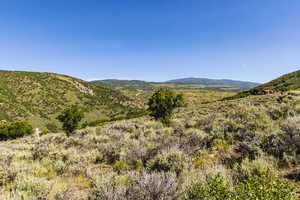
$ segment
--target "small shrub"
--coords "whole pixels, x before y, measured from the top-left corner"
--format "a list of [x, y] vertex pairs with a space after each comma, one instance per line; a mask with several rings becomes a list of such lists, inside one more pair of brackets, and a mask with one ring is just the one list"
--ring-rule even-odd
[[171, 173], [148, 173], [144, 171], [140, 177], [135, 181], [137, 185], [137, 190], [139, 194], [140, 192], [140, 199], [151, 200], [169, 200], [176, 199], [176, 194], [181, 192], [180, 191], [179, 184], [177, 179], [175, 175]]
[[130, 187], [126, 187], [126, 185], [120, 181], [120, 177], [119, 177], [115, 174], [107, 174], [106, 176], [96, 177], [92, 184], [93, 189], [89, 197], [90, 200], [118, 200], [131, 199], [130, 196]]
[[281, 134], [285, 147], [284, 148], [284, 152], [294, 154], [292, 153], [299, 154], [300, 154], [300, 117], [295, 117], [287, 119], [282, 125], [281, 128], [283, 132], [282, 136]]
[[39, 135], [42, 136], [50, 133], [51, 132], [47, 129], [44, 129], [44, 131], [43, 129]]
[[116, 162], [116, 161], [120, 159], [121, 148], [120, 147], [118, 144], [109, 142], [109, 143], [99, 145], [98, 149], [103, 156], [103, 160], [108, 164], [112, 164]]
[[190, 147], [205, 148], [207, 147], [211, 139], [209, 134], [205, 132], [202, 130], [190, 128], [190, 129], [185, 130], [181, 139], [184, 143], [183, 145], [186, 147]]
[[211, 156], [207, 153], [202, 153], [200, 154], [194, 158], [192, 162], [193, 162], [193, 163], [196, 168], [200, 168], [201, 169], [210, 167], [214, 165], [215, 163], [215, 161], [212, 156]]
[[265, 152], [277, 158], [282, 158], [284, 153], [284, 142], [282, 139], [281, 134], [270, 134], [272, 135], [265, 136], [262, 141], [260, 145], [261, 149]]
[[129, 170], [130, 167], [129, 166], [124, 160], [120, 160], [116, 162], [113, 166], [114, 171], [115, 171], [119, 173], [123, 171], [125, 171]]
[[7, 156], [6, 158], [2, 158], [0, 161], [0, 187], [13, 182], [15, 180], [17, 173], [12, 165], [13, 156]]
[[58, 132], [58, 128], [56, 124], [52, 123], [48, 123], [47, 122], [46, 127], [50, 132], [54, 133]]
[[39, 141], [40, 142], [35, 143], [31, 150], [31, 152], [33, 160], [38, 160], [38, 159], [40, 160], [46, 157], [50, 154], [50, 148], [48, 144], [44, 143], [43, 143]]
[[216, 176], [209, 177], [206, 184], [196, 183], [191, 184], [186, 190], [184, 199], [187, 200], [230, 200], [231, 194], [229, 187], [223, 180], [223, 179], [220, 175], [216, 175]]
[[241, 164], [238, 171], [238, 176], [241, 177], [243, 178], [241, 179], [247, 179], [254, 176], [263, 177], [270, 177], [274, 176], [275, 167], [273, 162], [270, 160], [262, 157], [255, 160], [244, 159]]
[[23, 136], [32, 134], [33, 133], [33, 129], [31, 125], [26, 122], [20, 121], [15, 122], [2, 124], [0, 124], [0, 140], [14, 139], [19, 137], [23, 137]]
[[185, 156], [181, 151], [175, 150], [171, 150], [167, 152], [163, 152], [163, 153], [156, 156], [156, 158], [154, 158], [154, 160], [149, 161], [147, 164], [148, 169], [155, 171], [172, 172], [176, 173], [178, 176], [187, 166], [187, 160]]
[[238, 154], [239, 153], [242, 158], [250, 158], [248, 159], [253, 160], [255, 159], [261, 155], [262, 155], [262, 149], [261, 151], [260, 146], [254, 143], [245, 142], [240, 142], [235, 150]]
[[218, 140], [214, 140], [212, 146], [213, 144], [213, 149], [217, 150], [215, 151], [225, 152], [229, 150], [230, 146], [225, 140], [217, 139]]
[[21, 193], [23, 197], [23, 199], [47, 199], [48, 194], [51, 190], [53, 183], [45, 178], [38, 178], [30, 176], [27, 176], [23, 174], [19, 174], [12, 188], [12, 191], [16, 193]]
[[59, 160], [55, 161], [53, 165], [53, 169], [58, 175], [62, 175], [63, 174], [67, 171], [68, 167], [65, 162], [62, 161], [62, 160]]
[[209, 133], [213, 130], [214, 122], [216, 118], [216, 115], [209, 115], [199, 120], [197, 124], [197, 127], [203, 130], [208, 133]]

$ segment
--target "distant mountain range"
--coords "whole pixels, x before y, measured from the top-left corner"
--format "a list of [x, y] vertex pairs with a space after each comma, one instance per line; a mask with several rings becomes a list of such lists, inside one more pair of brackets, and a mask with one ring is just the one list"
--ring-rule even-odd
[[222, 79], [218, 80], [219, 79], [196, 78], [185, 78], [181, 79], [170, 80], [163, 82], [149, 82], [138, 80], [127, 80], [109, 79], [92, 81], [92, 83], [99, 84], [106, 84], [109, 86], [123, 90], [123, 89], [132, 90], [152, 90], [161, 87], [166, 87], [174, 89], [196, 89], [222, 91], [229, 91], [238, 92], [255, 87], [259, 85], [259, 83], [250, 82], [244, 81], [239, 81], [226, 79]]
[[226, 79], [216, 79], [200, 78], [196, 78], [190, 77], [192, 78], [187, 78], [177, 79], [166, 81], [169, 83], [176, 83], [193, 84], [212, 85], [223, 85], [235, 87], [242, 88], [252, 88], [257, 86], [261, 84], [259, 83], [245, 81], [241, 81]]

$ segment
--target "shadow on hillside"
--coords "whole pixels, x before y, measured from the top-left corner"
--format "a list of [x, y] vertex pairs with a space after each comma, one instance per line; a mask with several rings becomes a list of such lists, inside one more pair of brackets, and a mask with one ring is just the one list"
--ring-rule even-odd
[[285, 174], [285, 178], [296, 181], [298, 181], [296, 182], [300, 181], [300, 170], [296, 170], [298, 171], [294, 171], [286, 175]]

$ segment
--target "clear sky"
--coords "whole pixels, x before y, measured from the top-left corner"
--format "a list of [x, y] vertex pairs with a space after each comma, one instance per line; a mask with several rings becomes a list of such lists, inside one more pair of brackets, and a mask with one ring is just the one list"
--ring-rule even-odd
[[62, 73], [88, 80], [109, 78], [136, 79], [158, 81], [187, 77], [228, 78], [232, 79], [265, 82], [285, 73], [300, 69], [300, 0], [295, 0], [1, 0], [0, 5], [0, 69], [39, 71]]

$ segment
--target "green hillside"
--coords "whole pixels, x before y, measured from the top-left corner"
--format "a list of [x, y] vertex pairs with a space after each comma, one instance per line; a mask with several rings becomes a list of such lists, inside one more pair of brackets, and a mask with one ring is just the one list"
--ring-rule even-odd
[[232, 97], [229, 97], [232, 99], [245, 97], [251, 95], [260, 95], [269, 94], [280, 93], [288, 91], [292, 91], [300, 89], [300, 70], [293, 72], [282, 76], [274, 80], [256, 87], [247, 91], [242, 92]]
[[124, 95], [120, 92], [107, 87], [100, 84], [96, 85], [86, 82], [82, 80], [62, 75], [51, 73], [25, 72], [16, 71], [0, 71], [0, 120], [12, 121], [13, 120], [26, 120], [36, 127], [42, 127], [46, 126], [51, 127], [59, 126], [58, 125], [55, 119], [58, 114], [66, 105], [73, 104], [77, 104], [84, 107], [87, 111], [85, 120], [88, 121], [106, 118], [117, 115], [126, 115], [127, 113], [139, 111], [139, 103]]
[[135, 80], [125, 80], [111, 79], [108, 79], [104, 80], [100, 80], [92, 81], [92, 83], [99, 84], [107, 84], [107, 85], [115, 87], [119, 89], [134, 90], [153, 90], [154, 88], [154, 86], [150, 83], [145, 81]]
[[272, 81], [257, 87], [255, 88], [258, 90], [264, 90], [283, 91], [287, 91], [300, 89], [300, 70], [293, 72], [282, 76]]

